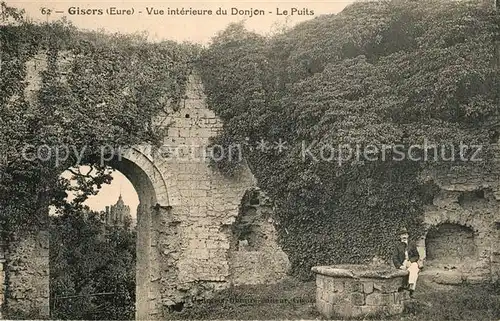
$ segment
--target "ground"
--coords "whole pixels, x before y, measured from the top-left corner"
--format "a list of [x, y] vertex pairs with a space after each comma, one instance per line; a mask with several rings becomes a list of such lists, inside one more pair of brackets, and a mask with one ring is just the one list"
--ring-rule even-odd
[[[242, 320], [257, 319], [322, 319], [315, 309], [315, 282], [302, 282], [292, 278], [288, 278], [281, 282], [273, 285], [240, 286], [220, 293], [210, 302], [197, 303], [194, 307], [186, 307], [180, 312], [176, 312], [174, 318], [179, 319], [238, 319]], [[404, 315], [385, 319], [390, 320], [410, 321], [435, 320], [500, 320], [500, 288], [496, 285], [475, 285], [445, 286], [421, 281], [414, 299], [407, 304]]]

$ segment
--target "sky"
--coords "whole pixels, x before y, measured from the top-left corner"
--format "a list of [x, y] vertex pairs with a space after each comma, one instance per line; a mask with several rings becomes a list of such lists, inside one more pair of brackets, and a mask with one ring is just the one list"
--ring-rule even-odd
[[[151, 41], [169, 40], [194, 42], [204, 44], [208, 44], [213, 36], [219, 31], [223, 30], [229, 23], [244, 21], [247, 29], [263, 34], [269, 34], [275, 32], [281, 27], [285, 26], [290, 27], [300, 22], [325, 14], [337, 13], [353, 2], [348, 0], [279, 1], [275, 0], [258, 1], [242, 0], [166, 1], [98, 1], [94, 0], [78, 1], [6, 0], [7, 5], [25, 10], [28, 17], [36, 21], [53, 21], [65, 17], [77, 27], [92, 30], [103, 30], [107, 32], [134, 33], [146, 31]], [[121, 193], [125, 203], [131, 207], [131, 214], [135, 219], [138, 202], [138, 197], [133, 186], [121, 173], [116, 171], [113, 175], [114, 179], [111, 185], [104, 186], [98, 195], [90, 197], [86, 204], [95, 210], [102, 210], [108, 205], [115, 204]], [[168, 11], [179, 10], [190, 10], [212, 10], [212, 15], [169, 15]], [[111, 8], [115, 10], [134, 11], [132, 15], [109, 15]], [[90, 9], [95, 9], [96, 14], [102, 9], [102, 15], [89, 15], [73, 14], [85, 12]], [[227, 15], [216, 15], [219, 9], [226, 10]], [[158, 12], [163, 9], [164, 14], [149, 14], [148, 11]], [[264, 14], [248, 14], [249, 11]]]
[[[88, 205], [92, 209], [98, 211], [105, 210], [105, 207], [116, 203], [121, 194], [125, 204], [126, 205], [130, 206], [131, 214], [134, 219], [136, 218], [137, 207], [139, 204], [139, 199], [135, 189], [131, 182], [120, 172], [115, 170], [111, 175], [113, 178], [111, 184], [106, 184], [102, 186], [97, 195], [89, 197], [84, 204]], [[83, 173], [88, 173], [90, 168], [87, 166], [81, 166], [79, 170]], [[69, 179], [73, 176], [68, 170], [61, 175], [64, 177]], [[70, 201], [75, 197], [70, 192], [68, 199]]]

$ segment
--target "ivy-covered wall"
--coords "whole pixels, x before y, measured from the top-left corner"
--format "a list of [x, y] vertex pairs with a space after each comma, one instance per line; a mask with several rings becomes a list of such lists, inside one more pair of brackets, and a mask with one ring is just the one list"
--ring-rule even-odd
[[[83, 201], [111, 179], [99, 155], [103, 147], [130, 146], [141, 143], [160, 144], [165, 132], [153, 123], [153, 119], [167, 104], [176, 105], [183, 96], [190, 68], [187, 62], [197, 53], [197, 47], [169, 42], [151, 44], [141, 35], [126, 36], [118, 34], [111, 35], [80, 31], [63, 21], [46, 24], [36, 24], [23, 19], [23, 15], [1, 2], [2, 12], [16, 16], [12, 21], [0, 16], [0, 145], [2, 156], [0, 163], [0, 216], [8, 236], [6, 258], [6, 289], [2, 312], [9, 318], [47, 318], [49, 314], [49, 287], [48, 246], [41, 236], [48, 232], [47, 221], [49, 205], [65, 209], [81, 207]], [[65, 199], [70, 182], [59, 175], [72, 165], [91, 165], [96, 169], [97, 177], [76, 173], [78, 197], [69, 204]], [[54, 153], [66, 146], [72, 153], [56, 158]], [[44, 153], [36, 153], [39, 148], [46, 148]]]
[[[203, 53], [200, 66], [210, 106], [224, 121], [224, 131], [212, 142], [223, 145], [239, 144], [244, 147], [244, 157], [258, 181], [258, 185], [277, 202], [280, 240], [291, 261], [293, 274], [311, 278], [310, 268], [315, 265], [366, 262], [376, 255], [389, 258], [399, 228], [406, 226], [415, 241], [424, 235], [423, 220], [424, 206], [431, 204], [440, 187], [431, 179], [426, 179], [421, 171], [431, 168], [445, 173], [453, 168], [481, 168], [487, 171], [492, 162], [490, 146], [498, 137], [498, 126], [500, 86], [497, 68], [494, 63], [495, 35], [499, 33], [499, 19], [493, 8], [481, 2], [448, 2], [428, 0], [416, 2], [369, 2], [350, 5], [337, 15], [324, 15], [298, 25], [278, 35], [266, 37], [248, 31], [240, 24], [233, 24], [219, 34]], [[459, 144], [482, 145], [482, 162], [461, 161]], [[213, 165], [228, 175], [236, 175], [243, 163], [224, 159]], [[430, 150], [424, 147], [425, 142], [439, 146], [447, 156], [427, 161], [422, 158]], [[340, 145], [366, 151], [367, 146], [375, 146], [379, 149], [349, 159]], [[393, 146], [399, 146], [406, 153], [403, 158]], [[261, 149], [260, 141], [268, 142], [268, 148]], [[283, 148], [276, 148], [280, 140], [286, 142]]]

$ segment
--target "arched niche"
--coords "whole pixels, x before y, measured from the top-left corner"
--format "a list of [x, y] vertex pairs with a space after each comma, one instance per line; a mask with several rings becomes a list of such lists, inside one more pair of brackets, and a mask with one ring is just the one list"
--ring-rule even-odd
[[455, 223], [445, 222], [430, 228], [425, 239], [426, 257], [427, 265], [431, 266], [455, 269], [459, 268], [469, 261], [474, 260], [478, 255], [478, 250], [475, 238], [475, 231], [471, 227]]

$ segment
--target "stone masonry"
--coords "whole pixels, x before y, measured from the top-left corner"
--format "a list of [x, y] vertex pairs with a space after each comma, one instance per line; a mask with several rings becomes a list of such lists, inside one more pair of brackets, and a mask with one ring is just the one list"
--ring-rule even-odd
[[[487, 174], [478, 170], [465, 172], [453, 169], [447, 173], [426, 173], [427, 177], [432, 179], [441, 189], [431, 205], [425, 208], [424, 219], [425, 234], [419, 242], [423, 258], [424, 269], [421, 273], [422, 277], [439, 283], [450, 284], [459, 284], [463, 282], [474, 283], [486, 281], [497, 281], [500, 277], [500, 182], [499, 168]], [[431, 257], [425, 257], [428, 250]]]
[[[207, 148], [210, 137], [215, 136], [222, 127], [221, 121], [206, 105], [201, 80], [195, 75], [190, 75], [185, 97], [179, 106], [165, 106], [165, 113], [158, 115], [154, 122], [167, 130], [162, 148], [154, 149], [149, 146], [137, 146], [121, 151], [109, 164], [124, 174], [134, 186], [139, 196], [137, 231], [136, 319], [148, 320], [168, 318], [176, 310], [195, 303], [199, 299], [210, 298], [215, 291], [227, 288], [233, 284], [253, 284], [283, 277], [288, 267], [288, 260], [278, 245], [270, 216], [262, 227], [266, 235], [258, 251], [235, 253], [236, 236], [231, 232], [240, 212], [242, 201], [247, 191], [255, 187], [255, 179], [247, 167], [236, 178], [227, 178], [209, 166]], [[36, 318], [44, 318], [49, 316], [48, 283], [48, 249], [46, 232], [30, 235], [20, 246], [14, 246], [16, 261], [10, 261], [9, 269], [17, 273], [7, 284], [6, 306], [16, 305], [20, 310], [38, 311]], [[40, 84], [39, 74], [46, 66], [46, 56], [40, 55], [28, 63], [28, 86], [26, 95], [32, 98]], [[61, 53], [61, 65], [68, 65], [70, 60], [66, 53]], [[243, 263], [254, 262], [246, 266], [253, 271], [248, 274]], [[255, 268], [264, 262], [268, 263], [264, 268]], [[278, 254], [279, 259], [272, 263], [273, 257]], [[226, 152], [238, 154], [237, 149]]]
[[41, 230], [41, 231], [29, 233], [19, 233], [13, 236], [10, 241], [8, 254], [6, 254], [7, 260], [5, 264], [5, 272], [4, 277], [6, 278], [5, 291], [5, 299], [2, 314], [9, 318], [21, 318], [28, 319], [45, 318], [49, 316], [49, 240], [47, 231]]
[[[154, 149], [149, 146], [138, 146], [125, 150], [108, 164], [121, 172], [133, 183], [141, 201], [138, 210], [136, 319], [164, 319], [176, 310], [195, 303], [197, 299], [209, 298], [215, 291], [227, 288], [233, 284], [252, 284], [282, 278], [287, 268], [288, 260], [277, 244], [271, 219], [264, 221], [260, 220], [266, 212], [261, 208], [253, 208], [258, 224], [254, 225], [254, 235], [266, 235], [256, 244], [252, 244], [252, 237], [239, 239], [240, 235], [234, 235], [232, 226], [242, 221], [242, 202], [247, 192], [255, 187], [255, 179], [247, 167], [235, 178], [226, 178], [209, 166], [206, 147], [210, 139], [220, 131], [223, 125], [220, 119], [207, 107], [200, 79], [195, 75], [190, 75], [185, 97], [179, 106], [165, 105], [165, 113], [158, 115], [154, 122], [167, 130], [162, 149]], [[420, 240], [420, 249], [424, 257], [423, 278], [427, 272], [436, 280], [453, 283], [465, 281], [498, 280], [500, 276], [500, 179], [499, 171], [489, 173], [469, 172], [452, 172], [428, 174], [441, 189], [432, 206], [425, 209], [424, 220], [427, 234]], [[48, 237], [45, 229], [23, 236], [19, 235], [9, 246], [4, 269], [7, 282], [3, 307], [44, 318], [49, 317]], [[426, 237], [445, 224], [453, 224], [468, 228], [473, 232], [460, 234], [470, 236], [477, 259], [447, 272], [439, 258], [425, 261]], [[40, 73], [47, 65], [45, 55], [39, 55], [27, 63], [27, 80], [26, 97], [32, 101], [40, 85]], [[66, 53], [61, 53], [60, 61], [62, 68], [71, 64], [71, 57]], [[222, 152], [238, 156], [238, 148]], [[371, 293], [362, 292], [365, 305]], [[354, 300], [361, 300], [361, 296], [350, 294]], [[264, 265], [274, 258], [280, 258], [272, 264]], [[433, 246], [439, 239], [433, 239], [429, 244]]]
[[359, 265], [338, 265], [336, 266], [321, 266], [313, 267], [312, 270], [316, 275], [317, 294], [316, 297], [316, 306], [319, 312], [326, 318], [350, 318], [370, 315], [374, 316], [402, 314], [404, 307], [404, 302], [409, 299], [408, 291], [400, 291], [408, 272], [390, 268]]
[[287, 256], [278, 245], [276, 232], [272, 215], [274, 211], [271, 200], [259, 189], [251, 189], [246, 192], [242, 201], [237, 219], [232, 225], [232, 239], [230, 249], [230, 272], [233, 285], [252, 284], [270, 284], [275, 283], [284, 277], [290, 264]]

